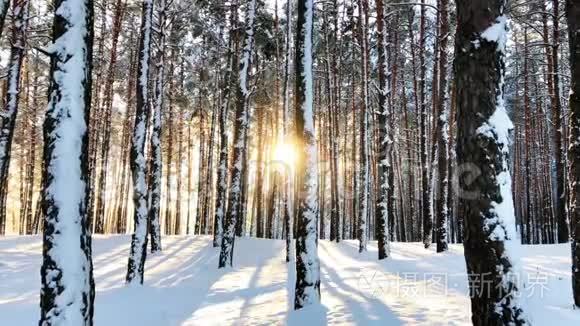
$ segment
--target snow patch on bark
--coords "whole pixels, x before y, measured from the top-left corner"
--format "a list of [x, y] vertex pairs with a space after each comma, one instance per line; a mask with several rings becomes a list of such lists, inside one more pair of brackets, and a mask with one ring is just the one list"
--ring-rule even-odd
[[505, 52], [507, 41], [507, 17], [504, 15], [500, 15], [502, 16], [497, 17], [496, 21], [481, 34], [481, 38], [482, 38], [490, 42], [495, 42], [498, 46], [497, 51]]

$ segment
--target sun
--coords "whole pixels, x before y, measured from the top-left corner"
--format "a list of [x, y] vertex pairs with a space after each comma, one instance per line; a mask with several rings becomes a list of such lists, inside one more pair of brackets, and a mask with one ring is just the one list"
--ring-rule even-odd
[[294, 166], [296, 159], [296, 153], [292, 144], [286, 143], [280, 143], [275, 146], [273, 153], [272, 161], [276, 163], [280, 163], [290, 167]]

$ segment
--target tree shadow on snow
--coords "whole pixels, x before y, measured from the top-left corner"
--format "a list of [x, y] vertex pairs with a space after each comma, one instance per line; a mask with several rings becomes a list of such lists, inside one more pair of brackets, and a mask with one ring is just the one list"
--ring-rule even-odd
[[[207, 271], [211, 268], [217, 271], [217, 250], [211, 247], [211, 241], [198, 241], [189, 237], [165, 247], [163, 252], [155, 255], [148, 260], [145, 273], [145, 284], [141, 286], [125, 286], [97, 293], [95, 312], [95, 324], [112, 325], [178, 325], [190, 316], [199, 306], [213, 284], [221, 277], [221, 273]], [[199, 242], [206, 244], [191, 247]], [[167, 268], [172, 272], [167, 275]]]
[[[330, 263], [322, 259], [320, 261], [321, 269], [322, 301], [325, 302], [325, 294], [330, 294], [333, 300], [340, 300], [340, 304], [333, 305], [334, 308], [339, 308], [330, 311], [328, 315], [330, 324], [343, 323], [351, 323], [359, 325], [392, 325], [403, 324], [403, 322], [393, 313], [389, 307], [372, 295], [372, 293], [365, 293], [358, 289], [346, 283], [343, 276], [339, 275], [335, 268], [337, 260], [333, 259]], [[327, 252], [329, 251], [323, 247], [318, 247]]]

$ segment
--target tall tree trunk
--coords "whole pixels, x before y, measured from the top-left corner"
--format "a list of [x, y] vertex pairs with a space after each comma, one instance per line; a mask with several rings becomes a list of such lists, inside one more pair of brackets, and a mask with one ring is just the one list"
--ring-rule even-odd
[[4, 234], [6, 225], [7, 215], [7, 201], [10, 157], [15, 124], [18, 111], [20, 92], [20, 85], [22, 65], [25, 54], [26, 33], [28, 24], [28, 11], [29, 5], [28, 0], [15, 0], [12, 11], [14, 19], [11, 38], [11, 45], [10, 58], [8, 64], [8, 71], [6, 92], [6, 96], [0, 120], [0, 235]]
[[147, 204], [148, 192], [146, 181], [146, 160], [144, 151], [145, 147], [148, 104], [148, 90], [150, 63], [150, 55], [152, 31], [153, 5], [153, 0], [143, 0], [142, 14], [141, 33], [139, 44], [138, 79], [136, 87], [136, 110], [130, 159], [133, 181], [134, 225], [134, 232], [132, 238], [126, 280], [127, 284], [143, 284], [144, 278], [144, 268], [147, 250], [148, 222], [148, 208]]
[[352, 170], [352, 189], [351, 193], [352, 201], [352, 207], [351, 214], [352, 212], [351, 225], [351, 239], [358, 238], [358, 220], [359, 216], [358, 205], [359, 201], [357, 197], [359, 190], [359, 175], [357, 167], [357, 137], [358, 131], [356, 126], [358, 116], [356, 110], [355, 99], [356, 95], [355, 91], [356, 85], [355, 78], [355, 74], [352, 74], [351, 83], [351, 101], [352, 123], [352, 148], [350, 165]]
[[[27, 174], [27, 178], [29, 185], [28, 190], [26, 207], [27, 207], [26, 215], [27, 227], [26, 234], [33, 234], [35, 224], [40, 222], [34, 221], [33, 199], [36, 170], [36, 163], [37, 129], [37, 120], [39, 105], [36, 94], [38, 93], [39, 78], [38, 63], [38, 58], [31, 58], [34, 62], [33, 66], [34, 76], [33, 80], [32, 101], [31, 105], [32, 113], [31, 125], [30, 134], [31, 132], [29, 155], [27, 164], [28, 168]], [[36, 201], [40, 201], [40, 197]]]
[[522, 181], [525, 187], [525, 194], [524, 192], [526, 206], [520, 218], [526, 222], [522, 223], [523, 227], [522, 234], [526, 236], [521, 238], [525, 243], [530, 244], [532, 243], [531, 237], [532, 227], [531, 229], [532, 204], [531, 184], [532, 182], [533, 176], [531, 172], [531, 156], [529, 152], [531, 143], [530, 141], [531, 135], [531, 121], [529, 87], [529, 74], [528, 63], [529, 59], [528, 40], [527, 28], [524, 28], [524, 59], [523, 69], [524, 79], [524, 118], [525, 122], [524, 133], [524, 140], [523, 144], [524, 148], [524, 161], [525, 177]]
[[313, 90], [312, 57], [313, 9], [313, 0], [298, 0], [297, 5], [297, 34], [295, 46], [296, 51], [295, 112], [295, 135], [298, 161], [296, 165], [298, 178], [298, 207], [296, 237], [296, 276], [294, 308], [297, 310], [320, 302], [320, 267], [317, 250], [318, 238], [316, 227], [318, 223], [316, 214], [318, 205], [317, 190], [318, 173], [317, 166], [317, 155], [314, 125]]
[[254, 27], [256, 8], [256, 0], [248, 0], [246, 9], [245, 32], [244, 46], [241, 53], [238, 78], [238, 83], [236, 93], [236, 105], [235, 120], [233, 162], [230, 175], [231, 175], [227, 212], [226, 218], [224, 222], [224, 232], [221, 247], [219, 261], [219, 268], [223, 268], [227, 266], [232, 266], [236, 223], [242, 213], [241, 208], [242, 203], [240, 199], [243, 185], [244, 166], [243, 162], [246, 150], [245, 139], [249, 122], [249, 103], [250, 91], [248, 87], [249, 72], [254, 41]]
[[[34, 184], [27, 178], [30, 162], [29, 156], [30, 154], [30, 149], [27, 145], [27, 135], [32, 133], [28, 130], [28, 123], [23, 120], [23, 125], [20, 129], [20, 133], [22, 138], [22, 142], [20, 148], [21, 152], [20, 161], [22, 162], [20, 165], [20, 198], [19, 205], [20, 203], [19, 216], [19, 227], [21, 234], [25, 234], [27, 227], [27, 219], [26, 221], [28, 206], [27, 196], [28, 194], [28, 189]], [[23, 77], [23, 82], [25, 86], [23, 104], [26, 108], [26, 113], [29, 114], [30, 102], [30, 64], [26, 61]], [[29, 145], [30, 141], [28, 141]]]
[[[217, 168], [216, 192], [216, 202], [214, 215], [213, 246], [218, 247], [221, 242], [223, 231], [223, 218], [226, 210], [227, 190], [227, 174], [228, 152], [227, 116], [228, 115], [229, 95], [222, 95], [224, 98], [224, 102], [219, 109], [218, 124], [219, 122], [220, 143], [219, 160]], [[224, 91], [229, 93], [230, 83], [228, 78], [226, 84], [225, 82]], [[231, 66], [227, 68], [227, 70], [231, 71]], [[230, 76], [227, 72], [225, 76]]]
[[367, 222], [369, 211], [368, 207], [370, 199], [370, 175], [369, 134], [369, 115], [367, 106], [369, 102], [368, 91], [368, 49], [367, 44], [368, 40], [367, 36], [368, 24], [366, 0], [358, 0], [359, 17], [358, 18], [359, 42], [361, 49], [361, 83], [360, 106], [361, 113], [360, 124], [360, 155], [359, 159], [360, 163], [359, 188], [360, 186], [359, 197], [359, 205], [358, 228], [359, 252], [365, 251], [367, 244]]
[[[335, 24], [337, 13], [336, 0], [328, 4], [333, 7], [324, 9], [324, 13], [325, 61], [325, 68], [326, 86], [328, 113], [328, 122], [329, 126], [327, 136], [329, 146], [330, 166], [330, 192], [331, 196], [330, 207], [330, 241], [340, 241], [339, 225], [340, 221], [339, 210], [338, 183], [338, 153], [337, 144], [338, 140], [337, 121], [336, 114], [337, 116], [336, 75], [337, 71], [336, 64], [336, 39], [331, 43], [331, 35], [336, 36], [338, 32], [332, 32], [330, 27], [331, 21], [327, 14], [330, 9], [333, 18], [331, 23]], [[334, 30], [338, 26], [334, 25]]]
[[[121, 143], [122, 147], [121, 160], [123, 165], [120, 185], [119, 186], [119, 204], [116, 209], [116, 233], [124, 234], [126, 232], [127, 222], [127, 208], [129, 200], [129, 190], [130, 182], [128, 177], [130, 148], [132, 121], [133, 115], [130, 110], [126, 110], [125, 117], [123, 124], [123, 135]], [[137, 80], [136, 71], [138, 58], [137, 51], [130, 50], [130, 57], [128, 77], [127, 100], [127, 107], [132, 108], [135, 100], [134, 93]], [[131, 33], [130, 40], [133, 40], [133, 33]]]
[[193, 188], [193, 161], [192, 157], [193, 147], [192, 126], [193, 122], [193, 113], [189, 119], [187, 126], [187, 179], [187, 206], [186, 229], [186, 235], [190, 235], [190, 225], [192, 213], [193, 210], [191, 206], [192, 201], [191, 199], [191, 195]]
[[387, 44], [387, 22], [385, 16], [386, 12], [383, 0], [377, 0], [376, 5], [377, 16], [378, 46], [378, 62], [379, 88], [378, 92], [379, 102], [379, 115], [378, 119], [379, 137], [379, 142], [380, 146], [378, 159], [379, 167], [379, 187], [380, 192], [376, 206], [378, 247], [378, 260], [384, 259], [389, 256], [389, 219], [394, 219], [392, 207], [389, 203], [390, 192], [394, 190], [394, 186], [390, 177], [393, 173], [391, 161], [390, 162], [393, 142], [391, 129], [389, 129], [391, 109], [389, 106], [390, 88], [389, 81], [390, 75], [389, 68]]
[[459, 180], [459, 203], [461, 213], [464, 217], [465, 229], [464, 247], [470, 288], [472, 319], [473, 325], [523, 325], [527, 323], [517, 297], [518, 285], [510, 254], [519, 243], [516, 238], [514, 209], [511, 188], [511, 181], [508, 163], [509, 153], [508, 147], [510, 130], [513, 126], [505, 110], [503, 96], [504, 55], [507, 38], [507, 19], [504, 13], [506, 1], [484, 0], [457, 1], [457, 14], [458, 22], [456, 40], [455, 75], [457, 86], [458, 126], [457, 151], [458, 165], [469, 164], [482, 171], [471, 181], [464, 177]]
[[94, 75], [92, 102], [93, 100], [89, 128], [89, 169], [90, 177], [88, 211], [89, 221], [91, 229], [96, 225], [93, 220], [95, 215], [95, 211], [97, 207], [98, 183], [98, 170], [97, 166], [99, 157], [99, 145], [103, 135], [104, 124], [106, 120], [101, 103], [101, 91], [102, 87], [105, 83], [101, 80], [105, 69], [105, 41], [108, 1], [110, 0], [103, 0], [101, 5], [96, 7], [100, 10], [98, 20], [100, 23], [100, 27], [96, 37], [97, 43], [95, 55], [93, 59]]
[[237, 0], [231, 7], [229, 14], [230, 27], [226, 63], [226, 69], [223, 81], [224, 85], [222, 93], [222, 100], [218, 118], [219, 123], [220, 141], [220, 146], [216, 185], [216, 203], [214, 217], [214, 233], [213, 246], [218, 247], [221, 243], [223, 232], [223, 221], [226, 210], [228, 178], [227, 172], [228, 164], [228, 135], [227, 124], [231, 95], [231, 89], [233, 82], [233, 72], [236, 54], [234, 48], [237, 43], [236, 37], [237, 33]]
[[[165, 164], [166, 181], [165, 190], [166, 199], [165, 202], [165, 217], [164, 224], [165, 234], [168, 235], [172, 234], [172, 209], [171, 211], [172, 203], [172, 177], [171, 170], [173, 159], [174, 133], [174, 105], [174, 77], [175, 63], [177, 59], [176, 50], [172, 49], [170, 56], [170, 60], [169, 70], [167, 74], [168, 80], [168, 103], [167, 108], [168, 114], [165, 128], [168, 130], [167, 137], [167, 156]], [[175, 37], [175, 28], [173, 24], [170, 32], [169, 43], [171, 43]]]
[[566, 164], [564, 156], [563, 139], [563, 131], [561, 101], [560, 103], [559, 66], [558, 51], [560, 39], [559, 22], [560, 17], [559, 10], [559, 0], [552, 0], [553, 18], [552, 58], [553, 70], [551, 76], [553, 80], [553, 93], [551, 94], [552, 104], [552, 119], [554, 122], [553, 128], [554, 146], [556, 169], [556, 219], [558, 227], [558, 243], [565, 243], [569, 241], [569, 231], [568, 220], [566, 212], [567, 194], [567, 189], [565, 185], [565, 172]]
[[[184, 125], [183, 121], [184, 117], [184, 108], [180, 105], [179, 109], [177, 125], [178, 132], [177, 153], [177, 167], [176, 165], [177, 186], [175, 206], [175, 211], [174, 230], [173, 234], [177, 235], [181, 234], [181, 215], [182, 183], [182, 172], [183, 160], [182, 162], [183, 154], [183, 129]], [[206, 192], [210, 190], [206, 188]], [[206, 194], [206, 198], [210, 198]], [[204, 214], [204, 219], [207, 218]], [[204, 209], [204, 213], [207, 211]], [[182, 68], [183, 70], [183, 63]]]
[[[202, 234], [204, 219], [204, 213], [203, 208], [204, 200], [206, 195], [204, 190], [205, 180], [204, 181], [206, 171], [205, 166], [205, 114], [203, 106], [200, 101], [199, 112], [199, 133], [200, 135], [198, 161], [198, 174], [197, 197], [196, 219], [195, 228], [195, 234]], [[201, 95], [199, 100], [202, 101]]]
[[576, 0], [566, 0], [566, 14], [568, 22], [571, 73], [570, 108], [570, 137], [569, 158], [571, 163], [570, 168], [570, 180], [571, 208], [570, 206], [572, 233], [572, 279], [574, 303], [578, 307], [580, 307], [580, 142], [577, 140], [580, 139], [580, 1]]
[[[205, 184], [207, 195], [206, 193], [205, 208], [204, 207], [205, 215], [205, 226], [203, 230], [204, 234], [209, 234], [210, 222], [209, 224], [210, 218], [209, 213], [213, 211], [213, 207], [211, 206], [213, 199], [213, 163], [214, 149], [216, 140], [215, 137], [215, 132], [217, 123], [217, 117], [221, 108], [221, 99], [214, 102], [212, 109], [212, 114], [210, 126], [209, 139], [209, 144], [207, 162], [207, 169], [206, 186]], [[215, 86], [219, 86], [219, 81], [217, 81]]]
[[90, 113], [91, 99], [91, 68], [93, 33], [93, 2], [88, 0], [56, 0], [53, 33], [52, 37], [55, 51], [51, 59], [49, 95], [49, 102], [44, 125], [43, 207], [44, 223], [43, 248], [43, 261], [41, 269], [40, 325], [93, 325], [93, 305], [95, 296], [92, 261], [91, 236], [87, 218], [88, 180], [88, 136], [87, 131]]
[[274, 231], [277, 212], [277, 207], [276, 202], [278, 191], [278, 184], [279, 176], [277, 171], [274, 171], [270, 177], [273, 181], [271, 182], [270, 199], [268, 200], [267, 215], [267, 231], [266, 235], [268, 239], [274, 239], [276, 235], [275, 229]]
[[164, 75], [165, 53], [165, 42], [166, 38], [165, 31], [165, 19], [167, 7], [165, 0], [160, 0], [159, 4], [158, 21], [158, 27], [159, 33], [157, 58], [156, 63], [157, 67], [155, 83], [155, 95], [152, 115], [153, 121], [152, 133], [150, 140], [150, 147], [152, 158], [149, 185], [149, 195], [151, 200], [149, 208], [149, 229], [151, 236], [151, 252], [154, 253], [162, 250], [160, 223], [161, 190], [162, 176], [162, 147], [161, 143], [162, 135], [162, 122], [161, 118], [163, 110], [164, 100]]
[[[249, 144], [249, 135], [248, 128], [246, 128], [243, 137], [243, 141], [242, 172], [241, 185], [241, 192], [239, 200], [239, 209], [240, 213], [237, 220], [236, 225], [235, 232], [236, 236], [242, 236], [245, 232], [247, 213], [247, 207], [249, 195], [248, 170], [248, 160], [249, 152], [248, 148]], [[245, 118], [249, 125], [250, 117], [249, 106]]]
[[440, 29], [439, 50], [439, 97], [437, 101], [437, 120], [436, 124], [437, 146], [438, 188], [438, 197], [432, 197], [437, 199], [435, 205], [435, 215], [437, 223], [436, 234], [437, 252], [448, 251], [448, 245], [447, 228], [449, 219], [448, 212], [449, 178], [448, 162], [449, 158], [449, 133], [448, 118], [449, 112], [447, 102], [447, 48], [449, 33], [449, 23], [448, 0], [440, 0], [439, 5]]
[[[292, 135], [290, 131], [290, 95], [291, 61], [292, 25], [292, 2], [288, 0], [286, 4], [286, 26], [284, 58], [283, 102], [283, 135], [284, 139], [291, 139]], [[288, 168], [283, 176], [284, 180], [284, 186], [282, 194], [283, 216], [285, 223], [285, 228], [286, 232], [285, 236], [286, 244], [286, 262], [290, 262], [292, 255], [292, 239], [293, 235], [292, 224], [291, 197], [292, 189], [292, 177], [293, 179], [292, 169]]]
[[[413, 94], [414, 106], [417, 117], [417, 121], [419, 125], [419, 137], [421, 136], [422, 124], [422, 116], [420, 111], [420, 105], [419, 84], [417, 71], [416, 46], [413, 26], [414, 18], [414, 11], [410, 10], [408, 18], [408, 26], [411, 54], [411, 60], [413, 80]], [[423, 179], [423, 152], [421, 152], [422, 141], [419, 141], [420, 145], [420, 150], [417, 159], [418, 164], [414, 164], [411, 168], [413, 172], [410, 174], [414, 174], [415, 168], [417, 165], [419, 167], [421, 176], [419, 188], [421, 195], [417, 202], [419, 206], [416, 213], [413, 214], [412, 219], [413, 225], [416, 221], [417, 225], [416, 232], [412, 236], [413, 239], [421, 238], [423, 236], [416, 237], [416, 235], [420, 234], [422, 227], [424, 211], [422, 209], [423, 205], [422, 202], [424, 198], [424, 193], [422, 190], [424, 185], [422, 181]], [[413, 139], [410, 138], [409, 141], [414, 142], [417, 140], [417, 134], [413, 134]]]
[[256, 237], [261, 238], [265, 237], [265, 227], [263, 209], [263, 193], [264, 165], [264, 159], [265, 145], [264, 126], [263, 128], [266, 113], [264, 112], [266, 108], [260, 107], [255, 110], [258, 127], [257, 131], [256, 140], [257, 155], [255, 195], [256, 197], [255, 204], [256, 202]]
[[433, 222], [431, 218], [429, 205], [430, 199], [430, 185], [429, 174], [428, 151], [428, 119], [426, 97], [425, 95], [426, 91], [425, 83], [426, 73], [425, 50], [426, 42], [426, 17], [425, 0], [421, 0], [421, 10], [419, 40], [419, 79], [418, 83], [420, 115], [420, 154], [421, 158], [422, 204], [422, 217], [423, 229], [422, 238], [425, 248], [430, 247], [432, 240], [432, 232]]
[[103, 129], [99, 131], [103, 136], [103, 141], [101, 144], [101, 159], [100, 174], [98, 183], [99, 187], [99, 199], [97, 203], [95, 219], [95, 233], [105, 233], [105, 208], [107, 188], [107, 176], [109, 168], [109, 156], [111, 137], [111, 131], [112, 119], [114, 74], [116, 69], [117, 53], [117, 46], [119, 37], [121, 30], [125, 4], [122, 0], [117, 0], [116, 3], [112, 33], [112, 41], [109, 64], [107, 74], [105, 79], [104, 98], [103, 108], [105, 114], [103, 118], [105, 120]]

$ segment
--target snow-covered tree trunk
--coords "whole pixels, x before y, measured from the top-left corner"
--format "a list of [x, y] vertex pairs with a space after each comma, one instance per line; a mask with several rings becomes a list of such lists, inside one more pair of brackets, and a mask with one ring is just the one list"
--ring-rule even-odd
[[[247, 208], [249, 195], [248, 194], [249, 183], [248, 182], [248, 160], [249, 132], [247, 126], [244, 130], [242, 146], [243, 146], [242, 169], [243, 173], [241, 179], [241, 192], [239, 200], [239, 214], [236, 222], [235, 231], [236, 236], [241, 236], [245, 233], [246, 226]], [[248, 108], [246, 111], [245, 121], [249, 124], [250, 119], [250, 115], [249, 98], [248, 100]]]
[[40, 299], [41, 314], [39, 325], [93, 325], [94, 285], [91, 252], [91, 235], [88, 228], [87, 209], [88, 187], [88, 136], [87, 132], [91, 101], [91, 66], [93, 35], [93, 2], [89, 0], [56, 0], [54, 4], [55, 12], [53, 34], [53, 43], [50, 48], [51, 58], [49, 101], [44, 126], [43, 201], [42, 205], [44, 218], [43, 259], [41, 270], [41, 280], [42, 284]]
[[155, 95], [152, 115], [153, 121], [153, 126], [150, 140], [151, 144], [150, 148], [152, 157], [149, 186], [149, 194], [150, 198], [149, 209], [149, 228], [151, 240], [151, 253], [162, 251], [160, 219], [161, 191], [162, 183], [162, 147], [161, 143], [162, 131], [162, 114], [164, 102], [164, 81], [165, 49], [165, 42], [166, 38], [165, 31], [165, 21], [167, 5], [165, 0], [160, 0], [158, 4], [159, 8], [158, 17], [158, 33], [159, 33], [156, 65], [157, 70], [155, 80]]
[[[447, 47], [449, 35], [449, 21], [448, 0], [439, 0], [439, 7], [440, 26], [439, 53], [439, 98], [437, 102], [437, 110], [438, 114], [436, 131], [437, 143], [438, 190], [439, 190], [435, 205], [436, 229], [436, 251], [439, 252], [447, 251], [448, 247], [447, 242], [448, 205], [449, 187], [449, 172], [448, 168], [449, 154], [449, 136], [447, 96]], [[431, 198], [436, 198], [432, 195]]]
[[138, 80], [136, 87], [136, 111], [130, 157], [130, 163], [132, 172], [133, 184], [134, 226], [134, 233], [132, 237], [126, 280], [127, 284], [143, 284], [144, 268], [147, 250], [148, 222], [147, 188], [146, 175], [147, 161], [144, 154], [146, 135], [146, 130], [148, 106], [148, 91], [152, 29], [153, 9], [153, 0], [143, 0], [142, 14], [141, 33], [139, 45]]
[[426, 34], [426, 11], [425, 0], [421, 0], [419, 31], [419, 73], [418, 86], [419, 98], [418, 103], [420, 110], [420, 143], [421, 173], [422, 213], [422, 225], [423, 229], [422, 238], [425, 248], [431, 247], [432, 239], [432, 232], [433, 224], [430, 206], [430, 192], [428, 143], [428, 119], [426, 95], [426, 84], [425, 80], [427, 67], [425, 58]]
[[226, 218], [224, 222], [224, 227], [219, 260], [219, 268], [223, 268], [227, 266], [232, 266], [236, 223], [241, 213], [242, 203], [240, 199], [243, 185], [242, 179], [244, 174], [244, 155], [246, 148], [244, 141], [248, 126], [249, 120], [249, 103], [250, 91], [248, 87], [249, 72], [254, 39], [254, 28], [256, 8], [256, 0], [248, 0], [247, 5], [245, 19], [245, 34], [244, 45], [241, 54], [236, 95], [235, 126], [233, 144], [234, 147], [232, 168], [230, 173], [231, 177], [229, 189], [228, 205]]
[[555, 208], [555, 218], [558, 226], [557, 237], [558, 243], [565, 243], [569, 241], [569, 230], [567, 210], [568, 192], [565, 183], [566, 159], [564, 155], [563, 140], [563, 134], [565, 134], [563, 121], [564, 119], [562, 109], [560, 93], [559, 74], [559, 55], [560, 33], [559, 22], [561, 18], [559, 7], [560, 0], [552, 0], [552, 32], [553, 36], [551, 45], [552, 53], [551, 61], [553, 70], [548, 78], [552, 78], [553, 86], [551, 97], [551, 119], [553, 122], [552, 134], [554, 145], [555, 167], [556, 171]]
[[320, 267], [317, 250], [318, 240], [317, 228], [318, 220], [317, 212], [318, 200], [318, 169], [316, 139], [314, 127], [312, 58], [313, 40], [313, 0], [298, 0], [297, 5], [298, 18], [297, 22], [296, 53], [295, 61], [296, 69], [295, 94], [295, 134], [297, 154], [297, 184], [298, 204], [296, 238], [296, 279], [294, 308], [299, 309], [320, 302]]
[[[340, 221], [338, 186], [339, 171], [338, 164], [338, 151], [337, 120], [336, 116], [338, 111], [337, 107], [336, 78], [337, 70], [336, 63], [337, 49], [336, 44], [337, 40], [332, 38], [338, 35], [336, 31], [338, 24], [335, 20], [338, 14], [337, 1], [327, 2], [328, 6], [322, 9], [323, 20], [324, 48], [324, 64], [326, 101], [328, 113], [327, 120], [328, 126], [326, 134], [329, 146], [328, 155], [329, 155], [330, 181], [330, 240], [338, 242], [340, 241], [339, 225]], [[324, 228], [321, 228], [321, 238], [324, 238]], [[321, 219], [321, 224], [323, 224], [324, 219]], [[323, 183], [320, 187], [324, 189]], [[329, 10], [332, 17], [329, 16]], [[335, 26], [331, 27], [332, 23]]]
[[569, 178], [571, 199], [570, 214], [572, 237], [572, 280], [574, 301], [576, 306], [580, 308], [580, 4], [578, 0], [566, 0], [566, 14], [568, 22], [570, 57], [571, 77], [570, 102], [570, 146], [569, 150], [570, 168], [570, 174]]
[[[291, 48], [292, 36], [292, 5], [291, 1], [287, 1], [286, 6], [286, 31], [285, 38], [284, 61], [283, 100], [283, 135], [284, 139], [291, 139], [292, 136], [290, 132], [289, 119], [290, 121], [290, 90], [291, 66], [292, 62], [291, 58], [292, 46]], [[283, 215], [286, 233], [285, 235], [286, 245], [286, 262], [290, 262], [292, 255], [292, 240], [293, 236], [292, 227], [293, 226], [292, 219], [291, 204], [290, 199], [292, 188], [291, 184], [293, 176], [291, 169], [287, 169], [284, 178], [284, 187], [282, 193], [282, 197]]]
[[28, 22], [28, 14], [29, 0], [15, 0], [13, 5], [12, 14], [14, 18], [11, 39], [11, 45], [10, 58], [8, 64], [8, 71], [6, 91], [4, 106], [0, 115], [0, 235], [5, 233], [5, 229], [7, 217], [7, 200], [9, 172], [10, 157], [15, 124], [18, 111], [20, 91], [21, 70], [23, 60], [25, 53], [26, 33]]
[[[410, 170], [408, 182], [409, 186], [410, 202], [409, 208], [411, 216], [410, 231], [410, 235], [412, 240], [416, 239], [419, 234], [421, 229], [423, 212], [421, 209], [422, 191], [420, 196], [415, 197], [416, 189], [420, 191], [422, 184], [420, 178], [414, 180], [416, 175], [418, 177], [422, 172], [415, 174], [415, 166], [421, 167], [421, 155], [414, 155], [414, 146], [412, 146], [417, 140], [416, 133], [412, 131], [407, 127], [412, 119], [407, 118], [406, 123], [409, 150], [408, 155], [410, 159]], [[416, 52], [415, 35], [413, 26], [414, 22], [414, 11], [409, 10], [408, 15], [408, 23], [407, 27], [410, 44], [410, 55], [412, 82], [413, 98], [412, 104], [417, 110], [420, 106], [419, 101], [419, 87], [416, 60]], [[417, 113], [417, 122], [420, 126], [420, 118]], [[409, 114], [406, 109], [405, 113]]]
[[378, 126], [379, 130], [379, 141], [380, 145], [378, 158], [379, 168], [379, 180], [380, 193], [377, 197], [377, 220], [378, 260], [389, 257], [389, 219], [394, 218], [392, 209], [393, 205], [389, 205], [389, 195], [392, 190], [394, 185], [389, 182], [393, 180], [390, 176], [393, 172], [390, 160], [391, 159], [392, 145], [391, 131], [389, 127], [391, 109], [389, 107], [390, 86], [389, 81], [390, 75], [387, 54], [387, 26], [385, 16], [385, 11], [384, 0], [376, 0], [376, 6], [377, 16], [378, 46], [379, 88], [378, 92], [379, 106]]
[[367, 244], [367, 222], [369, 210], [368, 209], [370, 194], [370, 177], [369, 154], [369, 134], [368, 99], [368, 47], [367, 28], [368, 30], [366, 6], [364, 6], [363, 0], [358, 0], [358, 11], [359, 15], [358, 19], [359, 39], [361, 54], [361, 85], [360, 106], [361, 110], [360, 127], [360, 151], [359, 164], [360, 172], [359, 176], [360, 180], [359, 205], [358, 233], [359, 245], [359, 252], [365, 251]]
[[455, 75], [457, 90], [457, 142], [458, 165], [477, 166], [480, 171], [475, 179], [459, 178], [459, 209], [464, 219], [465, 227], [464, 246], [471, 298], [472, 321], [474, 325], [522, 325], [527, 323], [517, 297], [518, 288], [516, 271], [512, 260], [515, 247], [520, 245], [516, 236], [514, 206], [512, 195], [509, 167], [509, 134], [513, 126], [505, 110], [503, 97], [504, 59], [507, 36], [507, 18], [505, 14], [505, 1], [487, 0], [457, 1], [457, 16], [458, 22], [456, 40]]
[[214, 217], [214, 233], [213, 246], [216, 247], [220, 246], [222, 241], [224, 216], [226, 211], [228, 178], [228, 137], [227, 122], [228, 118], [231, 94], [232, 78], [232, 72], [234, 68], [234, 48], [236, 41], [235, 39], [237, 23], [237, 2], [236, 5], [232, 5], [229, 15], [230, 25], [227, 55], [226, 69], [223, 82], [224, 86], [222, 93], [222, 102], [220, 107], [218, 120], [220, 133], [220, 150], [217, 174], [216, 195], [216, 201]]

